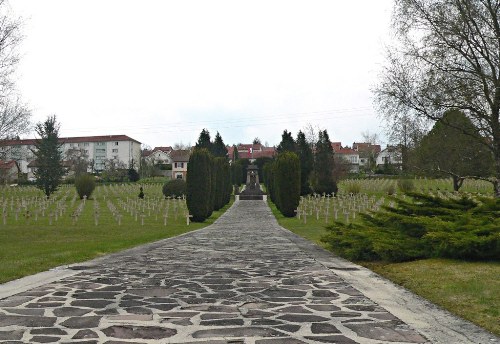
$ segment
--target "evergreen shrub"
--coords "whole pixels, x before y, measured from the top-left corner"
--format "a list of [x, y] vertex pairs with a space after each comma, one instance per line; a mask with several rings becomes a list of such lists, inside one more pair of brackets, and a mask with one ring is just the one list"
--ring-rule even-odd
[[186, 194], [187, 186], [185, 181], [181, 179], [174, 179], [167, 182], [163, 185], [162, 191], [164, 196], [167, 197], [181, 197]]
[[84, 196], [87, 196], [87, 199], [89, 199], [96, 186], [95, 178], [93, 175], [87, 174], [83, 174], [75, 178], [75, 184], [76, 190], [80, 199], [83, 199]]
[[356, 260], [379, 260], [395, 262], [406, 261], [424, 258], [446, 258], [476, 260], [500, 260], [500, 200], [485, 198], [472, 199], [464, 197], [457, 199], [448, 199], [415, 193], [408, 193], [409, 198], [404, 199], [392, 198], [396, 203], [394, 208], [386, 207], [381, 211], [371, 214], [361, 214], [361, 223], [347, 224], [336, 222], [333, 226], [326, 227], [329, 233], [321, 239], [329, 245], [333, 251], [349, 259]]

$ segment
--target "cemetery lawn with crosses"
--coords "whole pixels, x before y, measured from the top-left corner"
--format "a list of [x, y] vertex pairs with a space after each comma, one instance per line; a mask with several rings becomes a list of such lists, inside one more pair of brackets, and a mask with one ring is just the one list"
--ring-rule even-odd
[[143, 184], [145, 199], [139, 199], [139, 184], [105, 185], [98, 186], [89, 200], [80, 200], [77, 196], [74, 186], [63, 186], [47, 201], [39, 190], [33, 187], [2, 187], [0, 194], [0, 284], [16, 279], [62, 265], [80, 262], [143, 244], [175, 236], [210, 225], [231, 206], [232, 201], [219, 211], [215, 212], [203, 223], [190, 222], [187, 226], [187, 209], [184, 199], [165, 199], [162, 193], [162, 184]]
[[[500, 335], [500, 281], [500, 262], [472, 262], [448, 259], [425, 259], [408, 262], [398, 263], [376, 262], [354, 262], [366, 267], [440, 306], [496, 334]], [[299, 207], [300, 217], [287, 218], [280, 213], [272, 202], [268, 201], [273, 213], [281, 226], [325, 248], [327, 245], [320, 240], [327, 233], [326, 224], [332, 224], [334, 220], [333, 210], [338, 207], [337, 220], [343, 222], [346, 218], [343, 212], [349, 212], [349, 221], [358, 222], [360, 217], [352, 219], [354, 209], [359, 209], [360, 203], [362, 209], [377, 210], [376, 205], [390, 205], [390, 199], [387, 194], [387, 190], [393, 190], [398, 193], [397, 180], [385, 179], [361, 179], [359, 180], [345, 180], [339, 183], [340, 198], [336, 201], [320, 196], [302, 199]], [[415, 190], [423, 192], [444, 193], [453, 191], [451, 179], [414, 179]], [[492, 186], [486, 182], [467, 180], [460, 191], [492, 195]], [[351, 184], [357, 184], [352, 190], [359, 190], [360, 193], [351, 195], [346, 192]], [[330, 204], [327, 218], [326, 203]]]

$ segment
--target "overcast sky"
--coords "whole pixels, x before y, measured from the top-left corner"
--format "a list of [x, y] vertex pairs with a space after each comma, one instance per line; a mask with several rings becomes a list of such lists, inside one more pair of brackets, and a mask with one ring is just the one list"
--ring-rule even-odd
[[61, 124], [61, 136], [124, 134], [152, 147], [172, 145], [176, 143], [195, 143], [201, 130], [206, 127], [214, 137], [218, 130], [226, 144], [249, 143], [256, 137], [272, 145], [278, 144], [284, 128], [294, 133], [308, 124], [328, 130], [331, 139], [349, 145], [361, 139], [361, 132], [366, 131], [382, 133], [382, 126], [373, 105], [370, 89], [376, 81], [383, 62], [384, 43], [388, 42], [392, 0], [262, 1], [176, 1], [154, 0], [134, 1], [116, 0], [9, 0], [14, 14], [23, 18], [23, 33], [25, 37], [20, 50], [23, 57], [17, 69], [17, 86], [23, 98], [33, 110], [33, 122], [43, 121], [48, 115], [56, 114]]

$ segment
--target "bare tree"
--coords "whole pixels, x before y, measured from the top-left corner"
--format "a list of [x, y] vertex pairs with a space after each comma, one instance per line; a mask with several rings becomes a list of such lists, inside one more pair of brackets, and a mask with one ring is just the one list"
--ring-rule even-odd
[[70, 148], [65, 152], [67, 162], [70, 163], [70, 169], [74, 172], [75, 176], [79, 176], [87, 172], [90, 165], [88, 152], [84, 149], [80, 148]]
[[176, 150], [190, 150], [191, 148], [191, 143], [189, 143], [189, 142], [185, 144], [181, 141], [182, 142], [176, 143], [174, 144], [173, 149]]
[[369, 130], [361, 132], [361, 135], [364, 143], [377, 144], [381, 143], [380, 142], [380, 139], [378, 133], [372, 133]]
[[495, 176], [486, 179], [493, 183], [496, 197], [500, 196], [500, 0], [395, 0], [393, 24], [398, 44], [388, 49], [388, 63], [382, 74], [382, 79], [374, 90], [379, 108], [388, 119], [396, 119], [406, 115], [412, 118], [421, 117], [436, 121], [440, 119], [447, 110], [454, 109], [462, 110], [478, 130], [466, 133], [488, 147], [495, 158]]
[[29, 109], [20, 100], [15, 91], [15, 86], [12, 80], [12, 75], [19, 60], [18, 47], [22, 38], [20, 31], [21, 20], [17, 18], [12, 18], [9, 12], [8, 4], [6, 0], [0, 0], [0, 140], [17, 137], [19, 135], [28, 131], [30, 124], [29, 122], [31, 114]]
[[315, 128], [311, 123], [308, 123], [302, 130], [306, 138], [306, 140], [309, 144], [312, 150], [315, 146], [318, 140], [319, 133], [323, 130], [318, 126], [316, 124]]

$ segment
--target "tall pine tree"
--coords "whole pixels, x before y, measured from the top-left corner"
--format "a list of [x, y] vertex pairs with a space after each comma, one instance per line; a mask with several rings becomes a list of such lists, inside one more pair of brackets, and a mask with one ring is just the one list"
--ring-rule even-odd
[[282, 153], [287, 151], [291, 152], [295, 152], [296, 151], [295, 142], [292, 136], [292, 133], [287, 131], [285, 129], [282, 135], [282, 139], [276, 150], [277, 150], [278, 153]]
[[204, 148], [208, 150], [210, 152], [212, 152], [212, 144], [210, 134], [208, 130], [207, 129], [203, 129], [200, 134], [199, 137], [199, 138], [195, 146], [197, 148]]
[[220, 157], [227, 158], [228, 151], [222, 139], [222, 138], [218, 131], [212, 145], [212, 154], [216, 157]]
[[37, 169], [34, 172], [37, 187], [43, 191], [48, 198], [53, 193], [57, 190], [65, 173], [62, 163], [62, 153], [61, 148], [62, 144], [59, 143], [59, 125], [56, 120], [56, 116], [50, 116], [43, 123], [41, 122], [37, 123], [35, 130], [40, 137], [35, 143], [33, 152], [36, 158]]

